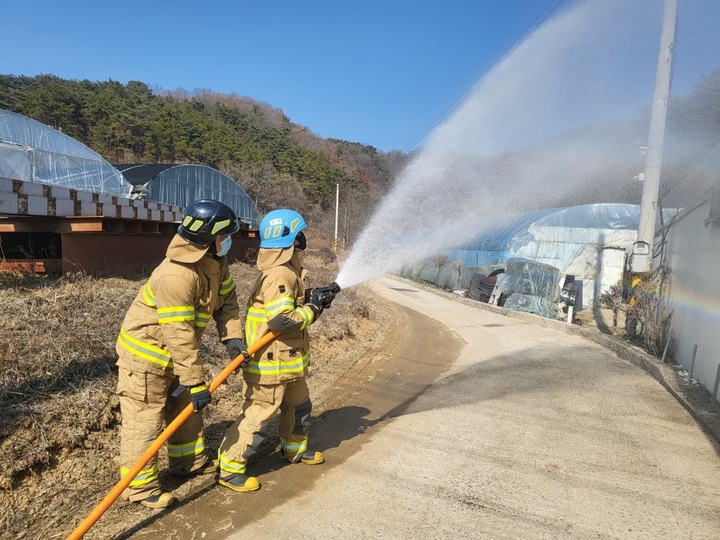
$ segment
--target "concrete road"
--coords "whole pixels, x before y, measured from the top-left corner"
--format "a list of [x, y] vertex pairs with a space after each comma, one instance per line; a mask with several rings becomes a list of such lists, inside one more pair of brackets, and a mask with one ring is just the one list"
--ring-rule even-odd
[[720, 448], [659, 382], [606, 348], [536, 318], [504, 316], [471, 302], [455, 299], [384, 277], [372, 286], [396, 306], [391, 338], [374, 354], [362, 359], [321, 401], [311, 432], [311, 446], [324, 452], [328, 462], [320, 466], [288, 465], [273, 450], [261, 454], [248, 467], [263, 485], [260, 491], [244, 495], [217, 486], [210, 477], [179, 505], [139, 523], [118, 538], [244, 539], [467, 538], [575, 538], [720, 539]]
[[[252, 520], [232, 524], [232, 538], [375, 538], [720, 538], [720, 463], [717, 445], [705, 435], [688, 413], [651, 376], [602, 347], [558, 330], [484, 311], [385, 277], [374, 283], [374, 288], [390, 300], [436, 320], [438, 330], [447, 325], [466, 342], [451, 367], [399, 415], [371, 427], [363, 444], [340, 464], [333, 467], [334, 450], [327, 450], [327, 468], [301, 466], [318, 477], [311, 486], [295, 485], [299, 493]], [[426, 354], [440, 358], [443, 354], [442, 342]]]

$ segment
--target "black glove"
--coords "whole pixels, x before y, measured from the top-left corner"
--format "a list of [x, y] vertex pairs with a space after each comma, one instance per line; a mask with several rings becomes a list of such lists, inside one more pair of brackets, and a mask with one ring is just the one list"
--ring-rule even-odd
[[248, 364], [251, 358], [251, 357], [247, 351], [247, 348], [243, 340], [238, 338], [234, 338], [224, 342], [224, 344], [231, 359], [234, 360], [237, 356], [242, 354], [244, 358], [243, 362], [241, 362], [240, 367], [244, 369]]
[[322, 313], [323, 311], [323, 307], [319, 305], [316, 305], [312, 303], [308, 303], [307, 302], [306, 307], [310, 308], [314, 315], [314, 320], [317, 320]]
[[311, 296], [311, 303], [324, 309], [330, 308], [336, 294], [340, 291], [340, 287], [335, 282], [329, 285], [312, 289]]
[[193, 405], [193, 409], [196, 414], [211, 402], [212, 397], [205, 382], [189, 387], [190, 397]]

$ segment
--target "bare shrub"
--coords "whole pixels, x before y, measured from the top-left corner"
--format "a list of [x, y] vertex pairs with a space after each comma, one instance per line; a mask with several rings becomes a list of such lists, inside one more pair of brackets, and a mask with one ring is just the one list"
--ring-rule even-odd
[[641, 338], [643, 347], [651, 354], [658, 357], [662, 354], [670, 327], [672, 312], [667, 306], [661, 296], [655, 291], [648, 291], [642, 290], [635, 295], [636, 299], [636, 305], [629, 309], [634, 311], [636, 320], [640, 321], [641, 329], [639, 336]]
[[613, 314], [613, 332], [616, 332], [618, 328], [619, 314], [623, 307], [623, 301], [624, 291], [622, 283], [619, 283], [610, 287], [609, 290], [601, 295], [599, 301], [600, 307], [603, 307], [611, 309]]
[[664, 349], [669, 330], [672, 314], [663, 297], [663, 289], [667, 281], [667, 273], [661, 268], [653, 280], [649, 274], [632, 291], [631, 296], [627, 309], [627, 322], [628, 338], [638, 342], [648, 352], [656, 357], [660, 357]]

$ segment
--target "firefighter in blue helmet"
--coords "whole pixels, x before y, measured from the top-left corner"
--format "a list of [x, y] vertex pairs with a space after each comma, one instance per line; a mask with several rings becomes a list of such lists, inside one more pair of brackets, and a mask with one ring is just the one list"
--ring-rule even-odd
[[241, 414], [227, 431], [218, 451], [220, 472], [218, 484], [240, 492], [247, 492], [261, 489], [257, 478], [247, 475], [246, 464], [267, 435], [268, 424], [280, 413], [279, 431], [282, 456], [292, 463], [319, 464], [324, 462], [323, 453], [308, 449], [308, 438], [312, 405], [306, 380], [307, 371], [310, 358], [308, 328], [331, 304], [335, 295], [325, 287], [307, 291], [304, 284], [303, 251], [306, 247], [306, 222], [300, 214], [287, 208], [269, 212], [261, 222], [259, 231], [261, 240], [257, 266], [261, 273], [256, 281], [248, 301], [245, 328], [245, 340], [249, 347], [269, 331], [281, 332], [281, 336], [243, 362], [244, 398]]
[[[206, 383], [200, 352], [200, 340], [211, 318], [215, 321], [220, 340], [226, 345], [232, 359], [244, 349], [242, 324], [233, 280], [230, 274], [226, 254], [231, 244], [231, 235], [239, 229], [235, 211], [216, 200], [197, 200], [186, 207], [182, 223], [167, 250], [165, 258], [138, 293], [124, 319], [117, 342], [119, 377], [117, 388], [122, 416], [120, 451], [120, 474], [124, 477], [161, 432], [163, 422], [168, 424], [191, 402], [197, 413], [212, 400]], [[206, 455], [202, 414], [194, 414], [169, 437], [167, 448], [170, 472], [181, 476], [215, 473], [217, 464]], [[176, 500], [172, 493], [164, 491], [160, 486], [157, 456], [153, 456], [127, 488], [125, 495], [131, 501], [153, 508], [162, 508], [172, 505]]]

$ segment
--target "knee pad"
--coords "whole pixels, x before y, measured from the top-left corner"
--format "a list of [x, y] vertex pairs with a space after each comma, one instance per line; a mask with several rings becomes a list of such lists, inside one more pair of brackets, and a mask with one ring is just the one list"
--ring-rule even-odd
[[296, 435], [305, 435], [308, 433], [310, 425], [310, 420], [312, 408], [312, 404], [309, 399], [295, 408], [295, 421], [294, 428], [292, 433]]
[[267, 438], [267, 434], [269, 423], [262, 423], [257, 431], [253, 432], [252, 440], [243, 453], [242, 457], [247, 460], [248, 459], [257, 452], [262, 442]]

